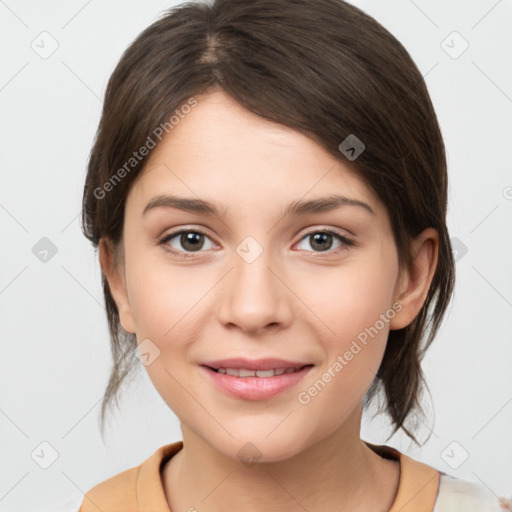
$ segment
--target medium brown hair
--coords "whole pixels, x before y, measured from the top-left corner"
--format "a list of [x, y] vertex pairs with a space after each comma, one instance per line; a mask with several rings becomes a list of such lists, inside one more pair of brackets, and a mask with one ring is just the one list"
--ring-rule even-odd
[[[129, 189], [143, 170], [147, 155], [128, 169], [127, 165], [134, 152], [148, 143], [158, 126], [169, 124], [169, 118], [192, 98], [220, 88], [246, 109], [269, 120], [286, 125], [310, 137], [343, 163], [350, 166], [384, 203], [389, 214], [401, 269], [411, 263], [410, 243], [424, 228], [434, 227], [439, 233], [438, 263], [424, 305], [415, 319], [406, 328], [390, 331], [382, 364], [363, 402], [366, 408], [378, 391], [384, 391], [386, 410], [396, 431], [401, 428], [417, 443], [415, 436], [404, 424], [413, 411], [424, 414], [420, 399], [425, 382], [420, 363], [439, 328], [452, 295], [455, 277], [454, 262], [446, 221], [448, 179], [444, 145], [438, 121], [422, 75], [402, 44], [373, 18], [343, 0], [214, 0], [211, 4], [191, 2], [169, 9], [126, 49], [108, 82], [101, 119], [89, 159], [83, 197], [82, 231], [97, 249], [101, 239], [111, 241], [116, 249], [117, 263], [122, 260], [123, 213]], [[103, 429], [106, 409], [117, 396], [122, 383], [139, 363], [133, 355], [137, 345], [136, 336], [123, 330], [105, 275], [101, 274], [114, 362], [103, 400], [100, 420]], [[356, 160], [349, 162], [338, 146], [352, 133], [366, 146]]]

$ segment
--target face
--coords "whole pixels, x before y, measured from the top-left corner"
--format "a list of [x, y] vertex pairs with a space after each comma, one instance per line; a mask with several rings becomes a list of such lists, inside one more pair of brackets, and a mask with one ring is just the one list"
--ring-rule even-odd
[[[399, 279], [398, 257], [386, 208], [341, 158], [335, 159], [305, 135], [251, 114], [221, 92], [200, 97], [197, 104], [153, 150], [145, 168], [127, 197], [124, 224], [124, 266], [118, 280], [109, 279], [124, 329], [137, 335], [140, 350], [146, 353], [146, 369], [157, 390], [187, 430], [223, 454], [234, 458], [247, 441], [255, 444], [263, 461], [285, 460], [346, 427], [373, 380], [382, 359], [389, 330], [407, 321], [407, 309], [397, 300]], [[275, 372], [239, 377], [239, 367], [254, 371], [256, 363], [271, 359], [283, 361], [266, 361]], [[340, 195], [349, 201], [332, 201], [323, 207], [311, 208], [313, 202]], [[206, 200], [215, 210], [192, 208]], [[206, 367], [233, 367], [218, 372]], [[222, 362], [234, 358], [246, 361]]]

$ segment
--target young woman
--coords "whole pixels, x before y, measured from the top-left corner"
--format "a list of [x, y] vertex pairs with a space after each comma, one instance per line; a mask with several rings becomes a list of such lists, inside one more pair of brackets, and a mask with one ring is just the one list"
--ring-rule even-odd
[[361, 412], [380, 391], [393, 426], [416, 440], [406, 420], [421, 412], [422, 358], [438, 330], [454, 289], [454, 264], [446, 220], [448, 182], [443, 141], [423, 77], [402, 45], [369, 15], [339, 0], [217, 0], [210, 4], [188, 3], [171, 10], [142, 33], [124, 53], [109, 82], [99, 129], [90, 157], [83, 202], [83, 232], [99, 251], [114, 363], [102, 410], [102, 420], [126, 377], [142, 362], [159, 394], [179, 418], [184, 441], [164, 445], [140, 465], [96, 485], [85, 495], [79, 511], [210, 512], [221, 510], [265, 511], [438, 512], [500, 511], [499, 500], [482, 486], [455, 479], [386, 445], [374, 445], [360, 439]]

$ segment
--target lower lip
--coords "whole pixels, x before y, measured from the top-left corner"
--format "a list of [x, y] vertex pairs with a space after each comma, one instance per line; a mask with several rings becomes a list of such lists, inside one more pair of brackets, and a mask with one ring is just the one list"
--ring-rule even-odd
[[312, 367], [311, 366], [305, 367], [298, 371], [291, 373], [270, 377], [238, 377], [225, 374], [221, 374], [212, 370], [204, 366], [200, 366], [210, 377], [216, 386], [222, 391], [234, 397], [242, 399], [256, 401], [270, 398], [292, 387], [302, 380]]

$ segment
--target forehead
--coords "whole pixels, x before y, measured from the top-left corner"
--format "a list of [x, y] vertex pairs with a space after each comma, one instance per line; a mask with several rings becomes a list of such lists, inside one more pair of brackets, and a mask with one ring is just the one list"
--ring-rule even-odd
[[246, 208], [279, 207], [291, 201], [335, 194], [340, 194], [369, 203], [377, 215], [385, 214], [385, 209], [379, 199], [356, 173], [350, 162], [335, 158], [317, 143], [305, 135], [286, 126], [267, 120], [248, 111], [222, 92], [216, 92], [196, 98], [198, 103], [167, 133], [152, 151], [141, 174], [132, 186], [129, 198], [145, 207], [148, 200], [155, 195], [169, 193], [214, 200], [224, 204], [241, 202]]

